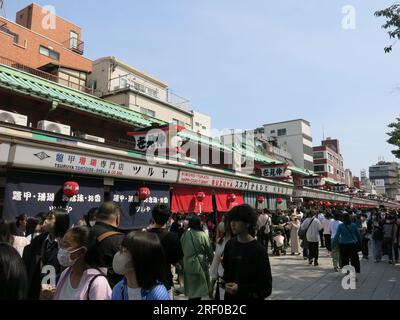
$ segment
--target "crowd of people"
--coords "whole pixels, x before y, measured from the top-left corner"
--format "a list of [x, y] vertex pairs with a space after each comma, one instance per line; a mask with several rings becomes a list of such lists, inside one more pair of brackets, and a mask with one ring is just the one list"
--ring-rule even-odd
[[115, 202], [106, 202], [98, 208], [93, 208], [77, 223], [71, 226], [70, 216], [65, 210], [54, 210], [46, 214], [41, 213], [32, 218], [22, 214], [14, 221], [0, 221], [0, 300], [172, 300], [176, 294], [183, 293], [191, 300], [212, 299], [264, 299], [272, 293], [272, 278], [267, 249], [256, 240], [257, 212], [248, 205], [237, 206], [225, 215], [218, 227], [195, 214], [172, 216], [169, 207], [160, 204], [152, 210], [152, 220], [146, 229], [128, 232], [119, 229], [121, 211]]
[[343, 209], [317, 208], [313, 209], [295, 208], [289, 211], [278, 210], [271, 214], [268, 209], [258, 210], [257, 235], [258, 240], [267, 250], [270, 242], [273, 255], [287, 254], [289, 247], [292, 255], [303, 255], [310, 265], [319, 266], [319, 248], [326, 248], [332, 261], [334, 271], [338, 273], [341, 268], [349, 265], [353, 266], [356, 272], [360, 274], [360, 256], [366, 260], [372, 257], [376, 263], [382, 262], [382, 256], [387, 256], [387, 261], [390, 265], [399, 263], [400, 228], [400, 217], [399, 212], [381, 207], [369, 211], [365, 210], [361, 211], [351, 208]]
[[93, 208], [77, 223], [71, 226], [69, 213], [62, 210], [40, 213], [33, 217], [21, 215], [14, 221], [0, 221], [0, 299], [59, 300], [173, 300], [176, 295], [183, 294], [190, 300], [212, 299], [219, 300], [252, 299], [265, 300], [272, 292], [272, 277], [269, 259], [269, 253], [275, 256], [289, 254], [303, 257], [310, 265], [319, 266], [319, 247], [326, 247], [335, 272], [350, 264], [360, 273], [360, 252], [364, 260], [372, 257], [378, 264], [386, 254], [390, 264], [399, 263], [400, 219], [398, 212], [382, 208], [363, 212], [351, 209], [341, 210], [326, 208], [296, 208], [286, 211], [277, 210], [272, 213], [267, 209], [257, 211], [248, 205], [235, 206], [219, 223], [195, 214], [187, 215], [182, 214], [172, 215], [168, 206], [158, 205], [152, 211], [152, 219], [146, 229], [128, 232], [119, 229], [121, 213], [117, 203], [107, 201], [98, 208]]

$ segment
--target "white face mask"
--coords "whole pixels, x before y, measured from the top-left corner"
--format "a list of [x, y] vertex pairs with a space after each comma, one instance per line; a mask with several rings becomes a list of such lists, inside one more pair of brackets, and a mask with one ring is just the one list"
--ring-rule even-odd
[[131, 268], [127, 266], [130, 262], [129, 256], [128, 258], [127, 255], [120, 252], [117, 252], [114, 257], [113, 260], [113, 269], [116, 274], [122, 275], [126, 275], [132, 268]]
[[79, 258], [79, 257], [73, 260], [71, 259], [71, 255], [81, 249], [82, 248], [77, 249], [72, 252], [66, 251], [68, 250], [62, 249], [60, 248], [57, 255], [57, 258], [61, 266], [66, 267], [72, 267]]
[[96, 221], [89, 221], [89, 224], [92, 228], [96, 223]]

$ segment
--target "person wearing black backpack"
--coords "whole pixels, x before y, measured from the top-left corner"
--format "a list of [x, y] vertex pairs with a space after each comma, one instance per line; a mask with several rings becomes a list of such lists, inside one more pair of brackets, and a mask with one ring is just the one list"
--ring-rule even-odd
[[257, 239], [261, 245], [262, 244], [266, 249], [268, 253], [268, 243], [270, 240], [271, 227], [272, 225], [271, 219], [268, 214], [268, 210], [266, 209], [264, 210], [257, 210], [258, 215], [257, 224]]
[[183, 257], [183, 253], [181, 244], [177, 234], [167, 230], [167, 223], [171, 215], [169, 208], [165, 205], [162, 204], [155, 207], [152, 211], [153, 224], [151, 229], [148, 230], [148, 232], [154, 233], [158, 236], [164, 251], [165, 252], [166, 262], [165, 268], [167, 277], [165, 285], [169, 293], [172, 300], [173, 300], [173, 276], [171, 270], [171, 266], [179, 262]]
[[96, 243], [93, 251], [95, 252], [94, 257], [97, 267], [107, 269], [107, 275], [112, 288], [115, 284], [122, 280], [123, 277], [115, 273], [112, 267], [113, 259], [116, 253], [119, 251], [124, 235], [118, 228], [120, 221], [120, 207], [114, 202], [105, 202], [98, 210], [96, 218], [96, 224], [91, 229], [96, 238]]

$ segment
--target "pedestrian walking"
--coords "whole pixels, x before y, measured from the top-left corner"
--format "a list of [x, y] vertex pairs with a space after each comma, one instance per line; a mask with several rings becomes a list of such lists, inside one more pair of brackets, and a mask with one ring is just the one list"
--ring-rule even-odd
[[257, 218], [256, 213], [253, 208], [247, 205], [242, 205], [233, 208], [228, 215], [231, 222], [231, 226], [234, 237], [225, 246], [223, 261], [225, 289], [225, 300], [251, 300], [249, 299], [263, 300], [270, 296], [272, 291], [272, 274], [267, 251], [254, 237]]
[[312, 265], [314, 262], [314, 266], [318, 266], [319, 250], [319, 233], [322, 229], [321, 224], [318, 218], [318, 213], [312, 211], [309, 216], [302, 224], [300, 228], [301, 229], [306, 231], [306, 242], [308, 246], [308, 255], [309, 265]]
[[257, 226], [257, 239], [266, 249], [268, 252], [268, 244], [270, 236], [272, 224], [271, 219], [268, 214], [268, 211], [264, 210], [258, 210], [257, 213], [258, 213]]
[[324, 241], [325, 245], [329, 255], [331, 256], [332, 250], [331, 242], [331, 238], [330, 223], [334, 220], [332, 219], [332, 215], [329, 211], [327, 214], [326, 212], [325, 218], [322, 222], [323, 233]]
[[389, 214], [386, 219], [383, 225], [383, 244], [388, 254], [389, 261], [388, 259], [389, 264], [399, 263], [399, 259], [398, 236], [398, 227], [395, 215], [393, 214]]
[[112, 292], [105, 273], [96, 268], [94, 258], [95, 252], [92, 251], [95, 245], [96, 240], [95, 236], [87, 226], [77, 226], [67, 231], [64, 237], [58, 253], [58, 260], [61, 266], [66, 268], [63, 272], [57, 285], [56, 291], [54, 295], [54, 300], [110, 300]]
[[199, 300], [209, 295], [210, 287], [209, 265], [213, 259], [213, 251], [210, 244], [209, 238], [203, 230], [200, 217], [193, 215], [189, 220], [189, 227], [182, 237], [181, 242], [184, 255], [183, 261], [184, 283], [184, 291], [186, 296], [191, 300]]
[[300, 241], [298, 233], [299, 230], [301, 225], [299, 218], [296, 214], [292, 214], [291, 217], [291, 221], [288, 225], [288, 229], [290, 230], [290, 242], [291, 254], [294, 255], [300, 255]]
[[115, 273], [123, 276], [123, 278], [114, 288], [112, 292], [112, 300], [142, 300], [151, 301], [172, 300], [164, 284], [166, 280], [167, 276], [165, 268], [166, 260], [163, 248], [159, 238], [156, 233], [139, 231], [141, 232], [132, 232], [125, 236], [121, 244], [121, 248], [115, 255], [113, 261], [113, 268]]
[[370, 227], [372, 230], [372, 239], [373, 257], [375, 262], [377, 263], [381, 262], [382, 258], [383, 250], [382, 251], [383, 245], [383, 240], [384, 236], [383, 231], [383, 221], [379, 212], [375, 212], [372, 217], [372, 218], [369, 223], [370, 223]]
[[341, 260], [341, 268], [350, 264], [355, 268], [356, 273], [360, 273], [360, 263], [358, 253], [361, 249], [361, 238], [357, 226], [351, 222], [351, 216], [347, 213], [343, 215], [343, 223], [338, 226], [337, 231], [332, 241], [332, 245], [335, 246], [339, 243], [339, 249]]
[[0, 300], [24, 300], [27, 298], [28, 290], [28, 282], [26, 270], [22, 259], [17, 250], [13, 248], [10, 244], [6, 243], [0, 243]]
[[162, 246], [164, 250], [166, 261], [165, 267], [165, 271], [167, 276], [165, 285], [170, 295], [173, 301], [173, 290], [174, 284], [173, 279], [173, 275], [171, 271], [171, 267], [180, 261], [183, 257], [183, 253], [181, 244], [177, 234], [168, 231], [167, 227], [167, 223], [170, 218], [171, 214], [170, 209], [165, 205], [157, 205], [152, 211], [152, 216], [154, 223], [151, 229], [147, 231], [154, 233], [158, 236]]

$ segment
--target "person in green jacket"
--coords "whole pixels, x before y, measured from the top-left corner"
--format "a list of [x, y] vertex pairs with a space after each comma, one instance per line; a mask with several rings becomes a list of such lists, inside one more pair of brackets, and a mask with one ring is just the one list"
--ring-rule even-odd
[[206, 235], [201, 226], [201, 219], [197, 216], [192, 216], [189, 221], [189, 227], [182, 237], [181, 242], [184, 255], [183, 259], [184, 273], [184, 291], [189, 300], [198, 300], [209, 295], [210, 280], [209, 269], [209, 265], [213, 258], [213, 253], [208, 236]]

